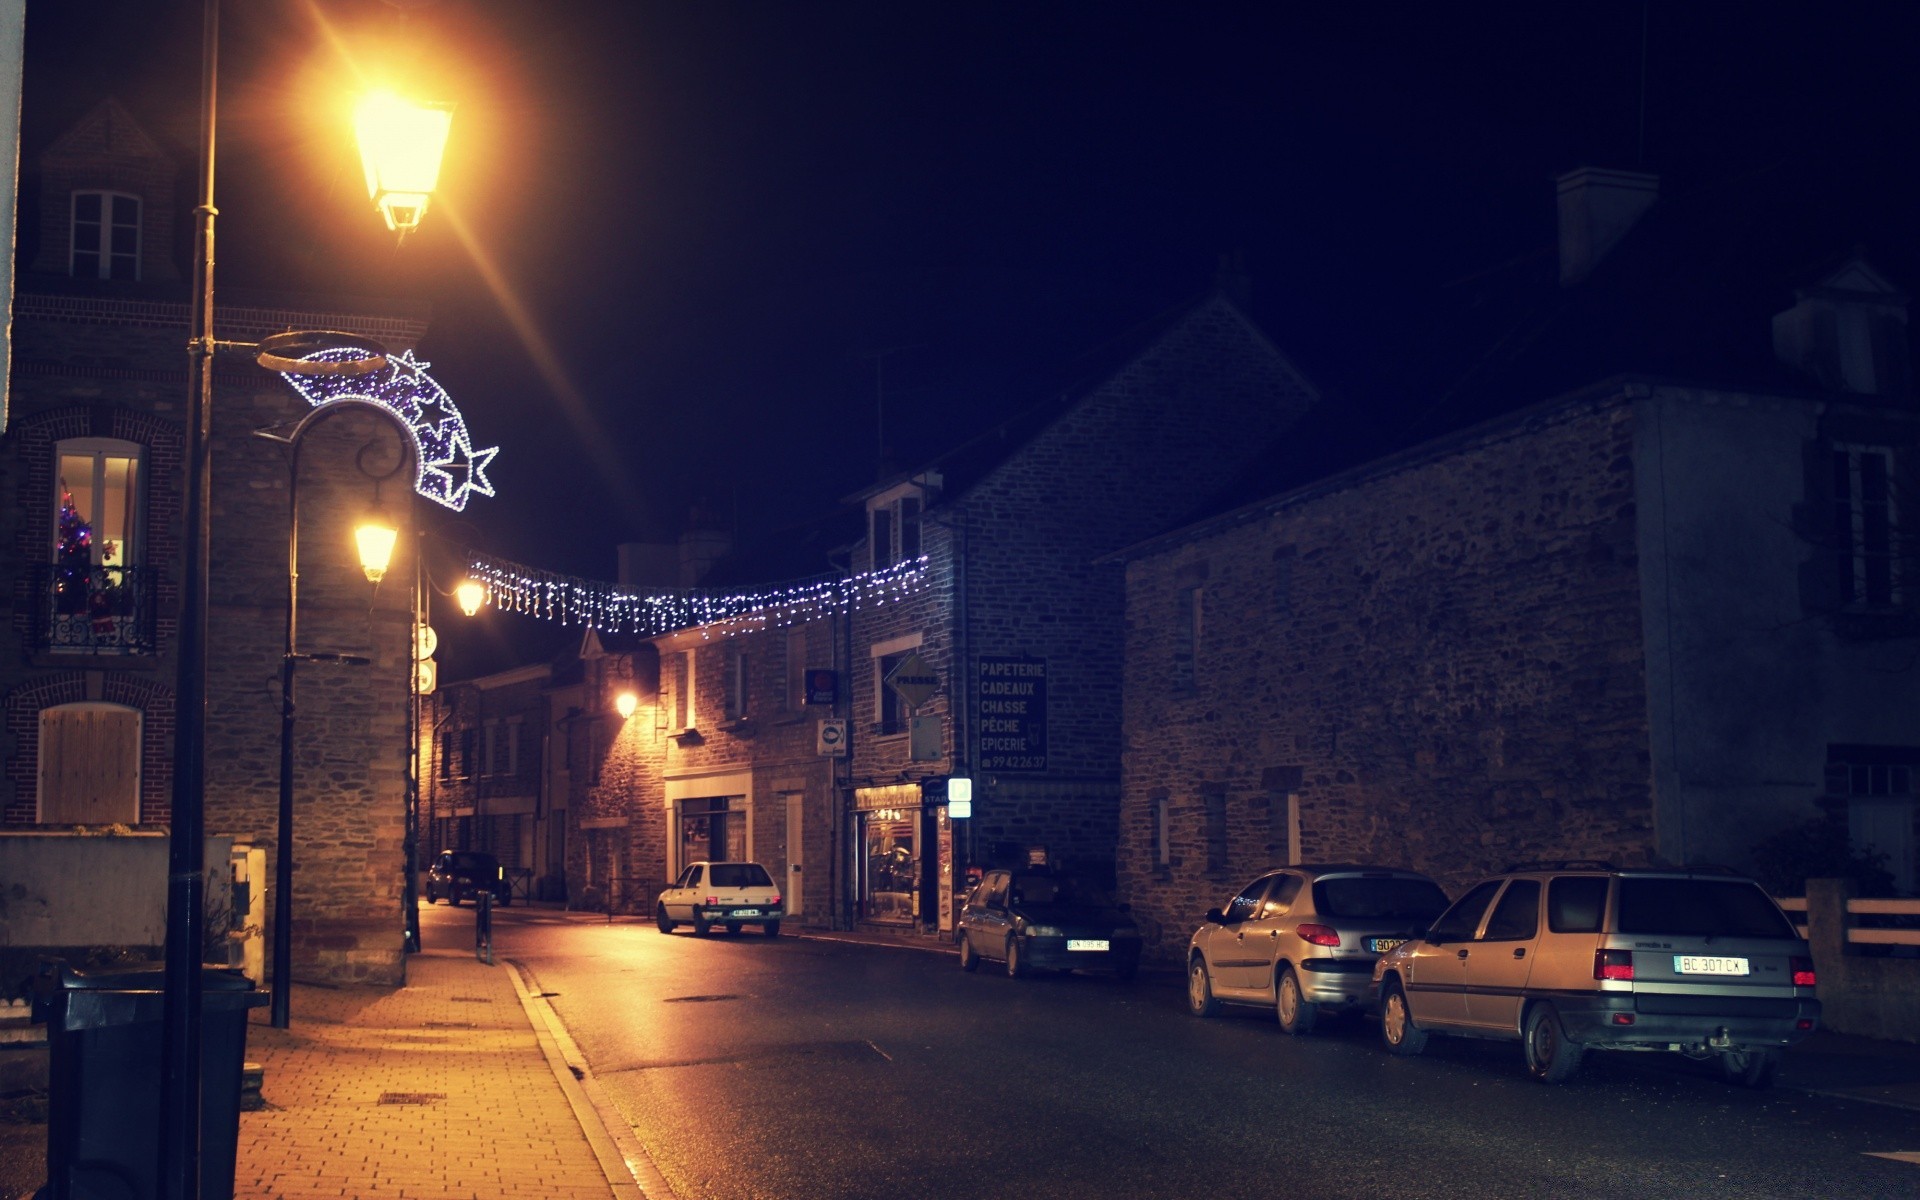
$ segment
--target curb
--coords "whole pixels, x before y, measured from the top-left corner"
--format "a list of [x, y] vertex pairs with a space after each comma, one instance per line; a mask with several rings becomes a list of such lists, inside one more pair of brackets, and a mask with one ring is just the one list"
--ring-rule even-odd
[[544, 995], [533, 988], [527, 967], [517, 961], [507, 960], [516, 975], [516, 996], [525, 1011], [542, 1052], [600, 1166], [613, 1195], [624, 1200], [678, 1200], [676, 1194], [624, 1120], [607, 1121], [602, 1114], [617, 1111], [585, 1065], [585, 1059]]

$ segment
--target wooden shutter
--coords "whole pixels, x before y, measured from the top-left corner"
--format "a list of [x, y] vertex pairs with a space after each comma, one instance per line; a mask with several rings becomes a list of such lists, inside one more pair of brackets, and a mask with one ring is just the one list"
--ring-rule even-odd
[[79, 704], [46, 709], [41, 714], [39, 756], [40, 823], [49, 824], [135, 824], [139, 818], [141, 715], [137, 710], [102, 704]]

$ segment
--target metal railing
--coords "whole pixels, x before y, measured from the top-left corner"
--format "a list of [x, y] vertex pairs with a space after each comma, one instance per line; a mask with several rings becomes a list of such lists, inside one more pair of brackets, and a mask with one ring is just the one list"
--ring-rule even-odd
[[112, 655], [152, 654], [156, 646], [155, 598], [159, 569], [148, 567], [73, 566], [43, 562], [32, 567], [36, 598], [34, 630], [35, 644], [55, 652]]
[[[1920, 899], [1886, 899], [1852, 898], [1846, 902], [1847, 940], [1850, 944], [1920, 946]], [[1804, 929], [1808, 902], [1805, 897], [1779, 899], [1780, 906]], [[1869, 924], [1856, 923], [1855, 917], [1873, 918]]]

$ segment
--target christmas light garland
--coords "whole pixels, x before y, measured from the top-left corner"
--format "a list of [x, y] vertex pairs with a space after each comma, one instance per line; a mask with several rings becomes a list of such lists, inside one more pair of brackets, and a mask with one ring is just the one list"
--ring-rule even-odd
[[485, 588], [488, 601], [501, 610], [611, 632], [653, 635], [700, 627], [708, 637], [793, 625], [833, 614], [881, 606], [919, 592], [924, 587], [926, 557], [917, 558], [876, 571], [844, 576], [820, 576], [778, 585], [756, 592], [723, 592], [700, 590], [624, 591], [613, 585], [550, 572], [480, 555], [469, 562], [468, 577]]
[[[409, 350], [389, 358], [387, 369], [360, 376], [282, 374], [289, 384], [315, 407], [337, 400], [355, 399], [377, 404], [399, 419], [415, 443], [417, 465], [415, 491], [455, 511], [463, 511], [471, 494], [495, 495], [485, 473], [499, 449], [474, 450], [464, 420], [445, 390], [425, 371], [430, 364], [416, 361]], [[342, 362], [365, 356], [364, 350], [339, 346], [305, 355], [301, 361]]]

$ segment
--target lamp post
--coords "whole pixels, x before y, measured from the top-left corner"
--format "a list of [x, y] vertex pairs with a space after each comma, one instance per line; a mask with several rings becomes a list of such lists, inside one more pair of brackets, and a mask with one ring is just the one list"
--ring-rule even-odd
[[[195, 246], [189, 320], [183, 532], [184, 548], [178, 628], [175, 726], [169, 839], [163, 1011], [159, 1157], [156, 1167], [160, 1193], [169, 1200], [198, 1200], [200, 1190], [202, 959], [205, 930], [204, 813], [212, 363], [218, 344], [213, 335], [217, 99], [220, 0], [203, 0], [199, 146], [196, 175]], [[254, 351], [258, 362], [275, 370], [299, 361], [303, 335], [292, 333], [251, 346], [225, 345]], [[370, 345], [362, 358], [318, 368], [333, 373], [360, 373], [386, 367], [384, 352]], [[351, 344], [353, 339], [334, 338], [332, 344]]]

